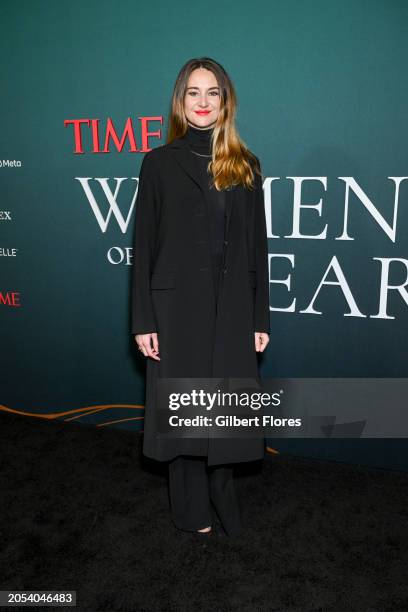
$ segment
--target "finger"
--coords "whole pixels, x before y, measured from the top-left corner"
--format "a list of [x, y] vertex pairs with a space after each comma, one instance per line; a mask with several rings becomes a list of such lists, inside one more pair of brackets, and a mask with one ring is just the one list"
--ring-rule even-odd
[[143, 346], [148, 354], [146, 355], [156, 360], [160, 360], [160, 359], [156, 354], [156, 353], [150, 345], [150, 338], [144, 342]]
[[265, 349], [269, 341], [269, 339], [268, 334], [264, 333], [262, 333], [260, 334], [261, 338], [261, 351], [262, 353]]
[[255, 333], [255, 351], [259, 352], [260, 350], [260, 337], [258, 333]]
[[142, 342], [139, 344], [139, 348], [141, 352], [142, 352], [145, 357], [147, 356], [147, 353], [145, 348]]
[[157, 354], [159, 351], [159, 346], [158, 337], [157, 333], [152, 333], [152, 337], [153, 349]]
[[255, 333], [256, 339], [255, 343], [256, 345], [256, 351], [260, 352], [264, 351], [269, 341], [269, 339], [268, 334], [261, 332], [257, 332]]

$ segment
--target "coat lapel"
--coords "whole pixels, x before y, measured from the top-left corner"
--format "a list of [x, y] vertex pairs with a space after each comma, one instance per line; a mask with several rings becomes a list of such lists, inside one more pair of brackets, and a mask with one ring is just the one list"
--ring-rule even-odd
[[[194, 159], [187, 142], [183, 137], [174, 139], [168, 146], [173, 150], [174, 157], [182, 168], [198, 186], [202, 192], [204, 201], [206, 202], [205, 193], [207, 187], [204, 183], [204, 178], [199, 170], [198, 165]], [[225, 191], [226, 224], [225, 235], [227, 238], [228, 232], [229, 224], [233, 206], [232, 207], [235, 191], [235, 185]]]

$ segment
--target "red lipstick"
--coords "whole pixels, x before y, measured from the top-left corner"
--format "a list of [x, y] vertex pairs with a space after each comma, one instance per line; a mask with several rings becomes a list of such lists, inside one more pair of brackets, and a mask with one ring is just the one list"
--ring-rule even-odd
[[196, 114], [201, 115], [206, 115], [210, 113], [212, 111], [207, 110], [205, 111], [196, 111], [195, 110]]

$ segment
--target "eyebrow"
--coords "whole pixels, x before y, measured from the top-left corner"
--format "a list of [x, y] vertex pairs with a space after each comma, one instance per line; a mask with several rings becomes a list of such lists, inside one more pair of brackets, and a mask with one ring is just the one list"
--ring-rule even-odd
[[[199, 87], [195, 86], [191, 86], [193, 87], [187, 87], [187, 89], [199, 89]], [[208, 90], [215, 89], [219, 89], [219, 87], [218, 86], [214, 86], [209, 88], [208, 89]]]

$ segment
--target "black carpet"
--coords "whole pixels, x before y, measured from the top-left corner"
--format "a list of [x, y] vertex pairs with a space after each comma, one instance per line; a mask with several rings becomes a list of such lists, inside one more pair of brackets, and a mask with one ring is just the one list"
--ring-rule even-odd
[[125, 431], [1, 414], [0, 418], [1, 469], [0, 590], [77, 590], [77, 610], [157, 612], [206, 611], [396, 612], [408, 611], [408, 473], [283, 456], [267, 456], [264, 462], [239, 465], [238, 483], [245, 527], [244, 535], [231, 539], [223, 534], [219, 524], [208, 542], [174, 528], [169, 515], [165, 464], [149, 461], [141, 455], [141, 436]]

